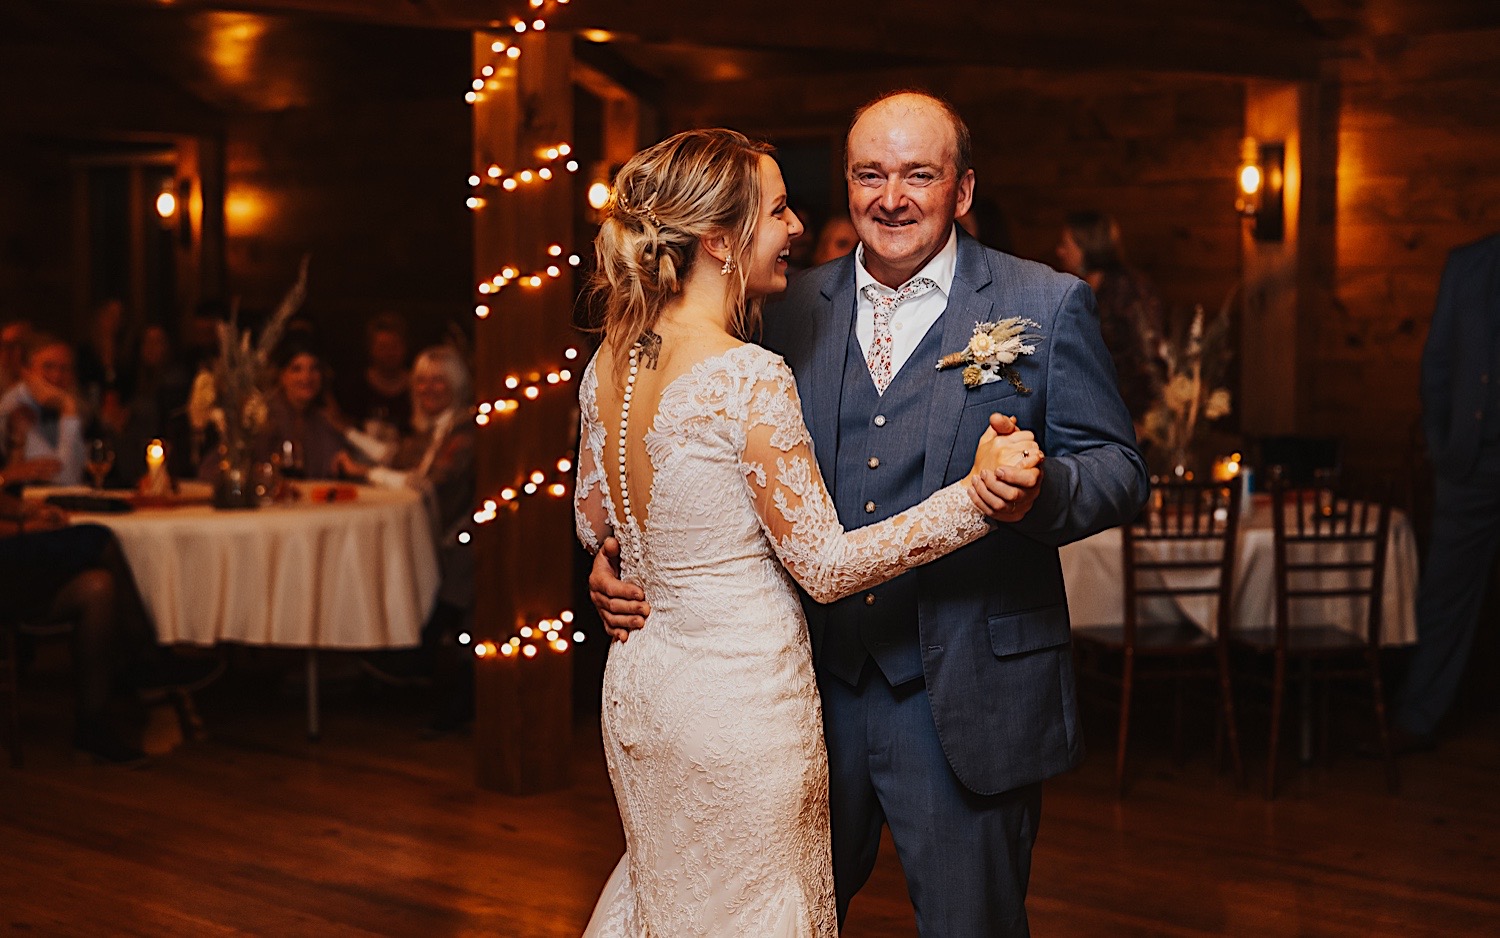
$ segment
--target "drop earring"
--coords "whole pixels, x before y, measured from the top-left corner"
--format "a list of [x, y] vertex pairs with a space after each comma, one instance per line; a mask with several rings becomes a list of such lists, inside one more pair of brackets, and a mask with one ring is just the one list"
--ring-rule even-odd
[[735, 266], [732, 256], [726, 258], [721, 268], [721, 275], [727, 275], [733, 271]]

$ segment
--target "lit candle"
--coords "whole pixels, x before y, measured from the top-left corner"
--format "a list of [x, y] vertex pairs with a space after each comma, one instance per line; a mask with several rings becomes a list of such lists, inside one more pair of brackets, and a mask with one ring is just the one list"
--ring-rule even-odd
[[160, 439], [153, 439], [146, 448], [146, 458], [148, 470], [154, 473], [160, 471], [164, 465], [165, 457], [165, 448]]
[[161, 439], [154, 439], [147, 445], [145, 454], [147, 469], [147, 473], [140, 483], [140, 491], [145, 495], [159, 497], [171, 494], [172, 483], [165, 466], [166, 448]]

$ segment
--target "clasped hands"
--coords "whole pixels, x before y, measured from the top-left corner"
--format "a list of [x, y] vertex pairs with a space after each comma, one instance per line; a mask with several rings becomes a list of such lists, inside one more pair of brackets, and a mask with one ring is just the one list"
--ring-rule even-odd
[[1040, 492], [1042, 476], [1041, 464], [1045, 458], [1031, 431], [1020, 429], [1013, 418], [1002, 414], [991, 414], [989, 427], [983, 435], [976, 449], [973, 467], [967, 479], [969, 496], [979, 510], [994, 521], [1016, 522], [1024, 517]]

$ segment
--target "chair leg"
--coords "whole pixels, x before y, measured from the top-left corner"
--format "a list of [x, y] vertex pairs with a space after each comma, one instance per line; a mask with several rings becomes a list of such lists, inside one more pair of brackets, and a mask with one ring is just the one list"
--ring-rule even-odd
[[1219, 678], [1223, 725], [1227, 740], [1236, 781], [1239, 788], [1245, 788], [1246, 781], [1238, 737], [1231, 670], [1227, 650], [1219, 655]]
[[1284, 652], [1278, 651], [1275, 656], [1273, 677], [1269, 740], [1265, 796], [1269, 800], [1274, 799], [1275, 791], [1277, 761], [1286, 675], [1286, 660]]
[[1133, 677], [1134, 657], [1132, 649], [1126, 649], [1123, 660], [1117, 743], [1116, 772], [1116, 789], [1117, 797], [1124, 797], [1124, 770], [1128, 740], [1130, 712], [1133, 688]]
[[1383, 690], [1383, 685], [1378, 655], [1372, 650], [1367, 653], [1367, 663], [1370, 671], [1375, 717], [1385, 763], [1388, 789], [1391, 794], [1397, 794], [1399, 787], [1399, 780], [1396, 759], [1392, 748]]

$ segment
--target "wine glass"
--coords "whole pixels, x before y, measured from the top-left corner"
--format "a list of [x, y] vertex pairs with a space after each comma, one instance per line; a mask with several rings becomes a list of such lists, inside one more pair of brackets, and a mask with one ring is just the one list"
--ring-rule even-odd
[[103, 439], [95, 439], [90, 442], [87, 456], [86, 469], [93, 481], [93, 490], [102, 490], [104, 479], [112, 469], [115, 459], [115, 454], [109, 442]]

